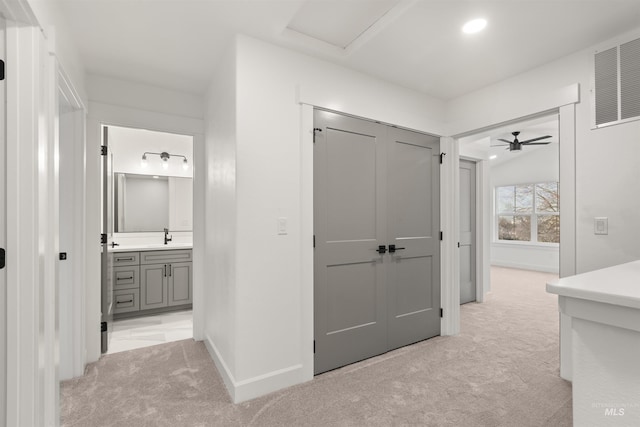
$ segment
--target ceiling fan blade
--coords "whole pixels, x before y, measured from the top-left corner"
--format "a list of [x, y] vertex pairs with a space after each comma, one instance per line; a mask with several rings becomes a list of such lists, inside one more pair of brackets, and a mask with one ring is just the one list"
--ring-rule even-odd
[[525, 143], [521, 143], [524, 145], [546, 145], [551, 143], [553, 141], [549, 141], [545, 142], [541, 142]]
[[510, 144], [513, 142], [508, 140], [502, 139], [497, 139], [500, 141], [505, 142]]
[[502, 144], [498, 145], [492, 145], [489, 147], [498, 147], [509, 146], [509, 144]]
[[530, 143], [531, 142], [538, 141], [544, 139], [553, 137], [551, 135], [547, 135], [545, 136], [539, 137], [519, 142], [522, 144]]

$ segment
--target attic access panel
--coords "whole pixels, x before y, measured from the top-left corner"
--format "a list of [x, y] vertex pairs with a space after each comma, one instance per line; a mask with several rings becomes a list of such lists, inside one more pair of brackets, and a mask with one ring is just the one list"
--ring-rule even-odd
[[302, 6], [286, 28], [340, 48], [345, 49], [369, 28], [399, 4], [401, 0], [355, 1], [334, 0], [321, 2], [309, 1]]

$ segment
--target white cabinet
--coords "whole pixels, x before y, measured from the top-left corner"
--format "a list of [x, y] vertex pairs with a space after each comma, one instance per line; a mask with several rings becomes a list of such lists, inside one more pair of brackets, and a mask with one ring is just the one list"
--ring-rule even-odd
[[[119, 265], [116, 257], [114, 275], [116, 279], [115, 292], [116, 307], [114, 314], [128, 313], [126, 315], [144, 314], [171, 309], [175, 307], [188, 305], [192, 304], [192, 250], [164, 250], [133, 252], [120, 256], [121, 260]], [[133, 261], [140, 265], [132, 265]]]

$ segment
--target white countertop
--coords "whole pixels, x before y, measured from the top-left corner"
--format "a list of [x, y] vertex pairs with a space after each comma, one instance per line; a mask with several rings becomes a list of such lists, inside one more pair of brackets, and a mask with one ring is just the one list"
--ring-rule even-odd
[[640, 261], [632, 262], [560, 279], [546, 285], [547, 292], [563, 296], [640, 309]]
[[157, 244], [122, 244], [113, 248], [109, 247], [109, 252], [115, 253], [122, 252], [148, 251], [165, 250], [192, 249], [192, 243], [176, 243], [170, 242], [166, 245], [161, 243]]

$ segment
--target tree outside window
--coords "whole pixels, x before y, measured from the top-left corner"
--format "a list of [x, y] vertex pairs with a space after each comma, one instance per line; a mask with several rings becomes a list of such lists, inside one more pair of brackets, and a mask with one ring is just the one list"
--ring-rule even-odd
[[505, 186], [496, 187], [496, 202], [497, 236], [499, 241], [517, 241], [537, 243], [559, 243], [559, 195], [557, 182], [545, 182], [543, 183]]

